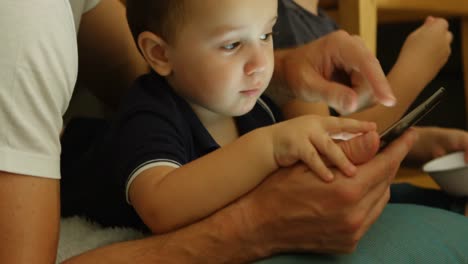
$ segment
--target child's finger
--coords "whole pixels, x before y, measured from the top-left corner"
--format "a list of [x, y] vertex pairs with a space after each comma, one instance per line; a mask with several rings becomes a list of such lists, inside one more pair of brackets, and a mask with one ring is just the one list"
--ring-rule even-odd
[[425, 21], [425, 23], [431, 23], [436, 20], [435, 19], [435, 18], [431, 16], [428, 16]]
[[311, 142], [325, 158], [343, 172], [346, 176], [353, 176], [356, 172], [357, 168], [351, 162], [340, 147], [329, 137], [321, 137], [323, 138], [312, 137]]
[[325, 164], [317, 151], [313, 146], [314, 145], [309, 145], [309, 147], [307, 147], [302, 151], [300, 159], [313, 171], [321, 178], [326, 181], [329, 182], [333, 180], [334, 179], [334, 175], [331, 171]]
[[323, 123], [323, 127], [325, 131], [329, 134], [348, 133], [360, 133], [372, 131], [376, 130], [376, 124], [372, 122], [362, 121], [354, 119], [346, 118], [328, 117]]
[[447, 39], [449, 43], [452, 43], [453, 39], [453, 33], [449, 31], [447, 31], [446, 36]]

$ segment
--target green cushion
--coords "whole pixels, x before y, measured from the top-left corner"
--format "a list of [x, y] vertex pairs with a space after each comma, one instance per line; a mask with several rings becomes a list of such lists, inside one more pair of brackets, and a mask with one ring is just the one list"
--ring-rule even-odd
[[279, 264], [326, 263], [357, 263], [361, 264], [372, 263], [444, 263], [468, 263], [468, 218], [448, 211], [416, 205], [389, 204], [380, 217], [361, 241], [355, 253], [347, 255], [292, 254], [287, 254], [256, 262], [256, 264]]

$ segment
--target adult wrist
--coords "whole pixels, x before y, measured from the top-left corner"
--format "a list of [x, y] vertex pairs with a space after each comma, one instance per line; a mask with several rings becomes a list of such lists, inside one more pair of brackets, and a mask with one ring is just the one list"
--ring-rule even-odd
[[171, 259], [169, 263], [189, 263], [194, 264], [203, 263], [224, 263], [229, 264], [248, 263], [268, 256], [269, 252], [258, 236], [259, 230], [255, 222], [247, 221], [251, 218], [245, 215], [249, 212], [246, 209], [247, 204], [242, 197], [241, 200], [234, 203], [202, 221], [187, 227], [172, 234], [169, 234], [164, 247], [168, 256], [177, 256], [177, 261]]
[[258, 216], [255, 205], [249, 194], [248, 194], [216, 214], [211, 220], [213, 226], [219, 226], [219, 236], [222, 240], [220, 244], [218, 240], [217, 245], [221, 245], [219, 250], [223, 252], [227, 246], [231, 249], [231, 257], [225, 256], [230, 258], [222, 260], [222, 263], [247, 263], [270, 256], [272, 253], [265, 236], [262, 222]]
[[255, 259], [265, 258], [275, 254], [291, 250], [292, 244], [278, 237], [277, 235], [285, 225], [282, 221], [282, 217], [274, 214], [278, 211], [275, 205], [270, 204], [271, 200], [265, 198], [269, 195], [268, 192], [277, 190], [271, 190], [267, 188], [266, 190], [254, 190], [237, 202], [240, 208], [237, 214], [241, 223], [237, 226], [241, 226], [240, 230], [244, 235], [239, 234], [240, 239], [244, 244], [248, 246]]
[[170, 233], [149, 237], [144, 239], [113, 244], [106, 247], [98, 248], [63, 262], [68, 264], [89, 263], [156, 263], [177, 264], [181, 263], [194, 264], [217, 263], [232, 264], [249, 263], [265, 256], [257, 249], [263, 246], [255, 241], [250, 228], [243, 223], [243, 213], [238, 202], [225, 208], [203, 220]]

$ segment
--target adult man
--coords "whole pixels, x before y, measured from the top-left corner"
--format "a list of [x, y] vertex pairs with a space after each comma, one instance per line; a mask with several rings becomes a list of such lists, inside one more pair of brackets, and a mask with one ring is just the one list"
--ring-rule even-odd
[[[73, 91], [77, 72], [78, 57], [80, 65], [80, 77], [93, 92], [113, 104], [134, 77], [146, 69], [130, 37], [124, 17], [124, 7], [116, 0], [89, 1], [39, 0], [24, 2], [13, 0], [7, 0], [0, 11], [0, 30], [2, 34], [2, 44], [0, 48], [0, 119], [3, 128], [0, 138], [0, 234], [0, 263], [52, 263], [55, 258], [59, 225], [59, 161], [60, 151], [59, 136], [62, 125], [61, 119]], [[73, 259], [71, 263], [92, 263], [116, 261], [141, 263], [168, 260], [178, 263], [220, 261], [245, 262], [287, 250], [309, 250], [317, 252], [350, 252], [383, 209], [388, 197], [388, 186], [401, 160], [414, 139], [409, 133], [387, 150], [361, 167], [357, 177], [325, 186], [312, 181], [307, 185], [309, 173], [300, 166], [280, 171], [248, 196], [209, 218], [175, 233], [105, 247]], [[350, 65], [361, 70], [375, 85], [377, 99], [391, 104], [392, 97], [380, 67], [376, 61], [357, 39], [342, 32], [337, 33], [307, 48], [310, 55], [316, 59], [308, 61], [293, 51], [284, 51], [276, 53], [278, 82], [297, 85], [294, 93], [310, 100], [324, 98], [337, 107], [354, 108], [355, 102], [330, 87], [338, 87], [335, 83], [327, 82], [324, 77], [335, 69]], [[290, 228], [296, 214], [301, 211], [308, 212], [300, 235]], [[335, 194], [337, 198], [324, 203], [316, 197], [307, 197], [315, 190]], [[319, 89], [300, 84], [308, 73], [322, 81]], [[377, 137], [351, 142], [365, 149], [376, 145]], [[275, 208], [265, 204], [271, 197], [274, 192], [279, 202]], [[297, 194], [297, 198], [285, 203], [291, 192]], [[121, 87], [121, 90], [106, 91], [105, 87]], [[290, 67], [300, 67], [301, 71], [298, 76]], [[319, 70], [324, 64], [330, 66], [325, 73]], [[307, 210], [313, 207], [321, 208], [317, 213]], [[355, 188], [346, 187], [348, 180]], [[279, 210], [283, 210], [281, 219], [277, 214]], [[288, 189], [277, 192], [280, 186]], [[280, 66], [288, 65], [288, 72]], [[303, 201], [310, 203], [309, 207], [303, 205]], [[343, 57], [339, 62], [332, 58]], [[233, 223], [226, 228], [226, 221]], [[328, 229], [319, 223], [327, 223]], [[299, 57], [301, 64], [294, 63]], [[80, 29], [76, 39], [78, 25]], [[118, 85], [109, 85], [110, 81]], [[341, 87], [341, 91], [350, 92]]]

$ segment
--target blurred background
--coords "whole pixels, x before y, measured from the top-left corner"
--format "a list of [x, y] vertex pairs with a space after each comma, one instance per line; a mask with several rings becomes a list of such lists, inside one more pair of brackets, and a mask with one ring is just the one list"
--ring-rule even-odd
[[412, 108], [428, 97], [441, 86], [445, 86], [448, 91], [447, 97], [441, 102], [437, 108], [420, 121], [418, 125], [433, 125], [467, 129], [467, 115], [468, 107], [466, 103], [467, 99], [468, 83], [464, 69], [468, 67], [468, 52], [464, 52], [463, 48], [468, 49], [468, 0], [366, 0], [320, 0], [320, 6], [339, 23], [340, 27], [351, 33], [360, 35], [364, 40], [369, 48], [375, 52], [387, 73], [395, 61], [406, 36], [422, 24], [427, 15], [440, 16], [446, 18], [450, 24], [450, 29], [454, 36], [452, 47], [452, 53], [447, 63], [437, 76], [425, 89], [413, 104]]
[[[445, 87], [448, 91], [447, 95], [440, 104], [436, 108], [420, 121], [418, 125], [434, 125], [446, 127], [453, 127], [462, 129], [466, 129], [465, 93], [464, 86], [463, 71], [460, 34], [460, 19], [453, 18], [449, 20], [451, 30], [454, 34], [454, 39], [452, 45], [452, 53], [447, 63], [432, 82], [426, 87], [413, 104], [411, 108], [415, 107], [434, 92], [441, 86]], [[407, 35], [421, 24], [423, 20], [419, 21], [398, 23], [386, 23], [378, 25], [377, 50], [377, 56], [380, 60], [384, 69], [388, 71], [394, 63], [400, 48]]]

